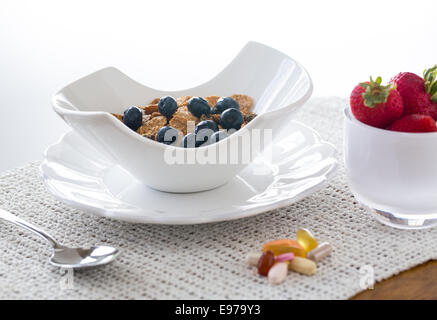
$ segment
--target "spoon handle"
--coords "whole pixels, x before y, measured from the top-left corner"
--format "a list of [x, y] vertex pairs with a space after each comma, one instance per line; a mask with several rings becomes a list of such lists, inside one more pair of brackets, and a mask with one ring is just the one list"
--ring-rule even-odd
[[0, 208], [0, 218], [6, 221], [10, 222], [14, 224], [22, 227], [30, 231], [31, 231], [45, 239], [55, 248], [59, 248], [61, 247], [53, 237], [38, 227], [33, 225], [30, 223]]

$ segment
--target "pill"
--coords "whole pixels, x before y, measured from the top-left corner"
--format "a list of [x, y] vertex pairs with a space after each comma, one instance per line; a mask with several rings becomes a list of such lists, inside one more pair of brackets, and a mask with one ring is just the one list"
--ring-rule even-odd
[[317, 241], [308, 229], [299, 229], [296, 234], [297, 242], [304, 248], [306, 252], [308, 252], [314, 249], [318, 246], [318, 242]]
[[288, 271], [288, 263], [284, 262], [278, 262], [271, 267], [268, 273], [268, 280], [270, 284], [275, 285], [282, 283], [285, 279], [287, 275]]
[[274, 264], [275, 262], [275, 257], [272, 251], [265, 251], [261, 256], [258, 262], [258, 272], [260, 275], [267, 276], [270, 269]]
[[285, 253], [280, 255], [276, 257], [276, 262], [282, 262], [289, 261], [294, 259], [294, 254], [290, 252], [291, 253]]
[[257, 266], [262, 253], [260, 252], [251, 252], [247, 255], [246, 260], [247, 264], [251, 266]]
[[332, 246], [327, 242], [323, 242], [325, 243], [322, 243], [316, 248], [311, 251], [307, 254], [307, 258], [313, 260], [314, 262], [318, 262], [327, 256], [330, 255], [333, 250]]
[[311, 275], [315, 273], [316, 273], [317, 267], [315, 262], [311, 260], [305, 258], [299, 257], [295, 257], [289, 264], [289, 269], [307, 275]]
[[289, 253], [292, 252], [296, 256], [306, 257], [306, 252], [304, 248], [295, 240], [285, 239], [279, 239], [281, 240], [276, 240], [268, 242], [263, 245], [262, 250], [264, 252], [268, 250], [272, 251], [276, 257], [277, 256], [278, 256], [285, 253]]

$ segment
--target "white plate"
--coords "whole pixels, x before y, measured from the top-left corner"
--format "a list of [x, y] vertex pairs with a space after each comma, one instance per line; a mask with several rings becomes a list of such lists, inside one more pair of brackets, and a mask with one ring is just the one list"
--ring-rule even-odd
[[106, 217], [137, 223], [172, 224], [192, 224], [232, 220], [256, 215], [270, 210], [289, 205], [304, 198], [323, 187], [333, 174], [336, 168], [335, 149], [331, 144], [323, 142], [314, 130], [300, 123], [292, 121], [281, 139], [273, 146], [271, 162], [267, 162], [263, 156], [244, 169], [240, 174], [224, 185], [215, 189], [203, 192], [179, 194], [163, 192], [151, 189], [134, 178], [122, 168], [106, 159], [74, 132], [70, 132], [63, 136], [59, 142], [49, 147], [45, 153], [45, 158], [40, 167], [41, 174], [48, 189], [56, 198], [80, 210]]

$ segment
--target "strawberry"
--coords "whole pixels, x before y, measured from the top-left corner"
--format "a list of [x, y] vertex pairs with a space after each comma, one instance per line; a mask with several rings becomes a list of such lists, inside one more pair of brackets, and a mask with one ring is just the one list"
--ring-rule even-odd
[[370, 78], [370, 82], [361, 83], [356, 86], [351, 93], [350, 100], [351, 110], [354, 116], [360, 121], [369, 125], [380, 128], [384, 128], [400, 117], [403, 112], [403, 102], [401, 97], [392, 84], [387, 85], [385, 86], [381, 85], [382, 80], [379, 76], [374, 82], [371, 76]]
[[432, 116], [437, 121], [437, 65], [432, 68], [425, 70], [423, 78], [413, 73], [405, 72], [401, 72], [390, 81], [395, 84], [397, 90], [402, 97], [404, 105], [404, 115], [413, 114], [415, 113]]
[[431, 117], [426, 115], [418, 114], [411, 114], [403, 117], [397, 120], [387, 128], [388, 130], [406, 132], [437, 132], [436, 121]]

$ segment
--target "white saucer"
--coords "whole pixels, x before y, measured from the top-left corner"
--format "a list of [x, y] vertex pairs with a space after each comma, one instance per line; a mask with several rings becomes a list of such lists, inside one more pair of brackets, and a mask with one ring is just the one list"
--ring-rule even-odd
[[160, 192], [152, 189], [141, 183], [119, 166], [108, 161], [91, 146], [74, 132], [66, 133], [59, 142], [47, 148], [40, 170], [45, 184], [50, 192], [58, 199], [75, 208], [101, 216], [137, 223], [172, 224], [193, 224], [224, 221], [253, 216], [274, 209], [286, 206], [298, 201], [322, 188], [336, 170], [335, 149], [331, 144], [322, 141], [316, 131], [298, 122], [293, 121], [289, 123], [288, 132], [284, 132], [284, 138], [273, 146], [271, 164], [261, 157], [245, 169], [236, 177], [225, 185], [209, 191], [181, 194]]

